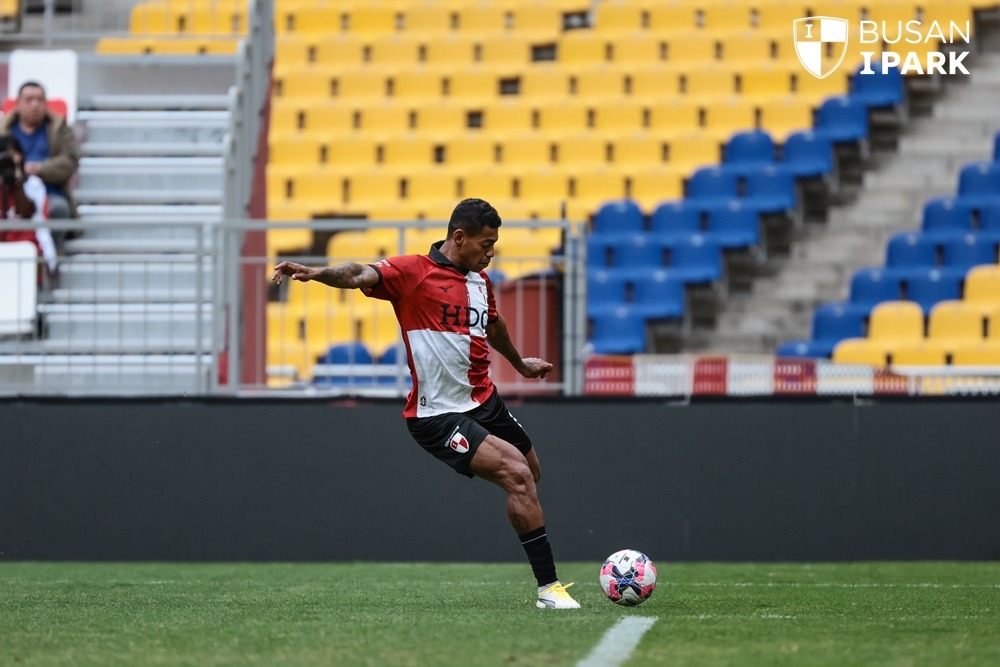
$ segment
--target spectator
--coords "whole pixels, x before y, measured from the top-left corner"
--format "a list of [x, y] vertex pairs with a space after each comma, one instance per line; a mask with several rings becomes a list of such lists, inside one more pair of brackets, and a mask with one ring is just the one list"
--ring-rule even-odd
[[[20, 142], [12, 135], [0, 136], [0, 208], [3, 212], [4, 223], [0, 225], [0, 242], [28, 241], [34, 244], [43, 258], [50, 273], [55, 273], [57, 266], [57, 257], [52, 235], [46, 227], [33, 225], [17, 226], [25, 223], [7, 223], [6, 220], [35, 221], [44, 220], [47, 206], [46, 185], [36, 176], [25, 177], [24, 169], [25, 159]], [[42, 283], [43, 272], [39, 270], [39, 283]]]
[[48, 219], [76, 218], [76, 211], [69, 183], [77, 170], [79, 161], [79, 151], [74, 134], [63, 117], [48, 110], [45, 91], [40, 83], [28, 80], [19, 87], [15, 110], [3, 120], [2, 132], [17, 138], [23, 150], [25, 159], [24, 172], [26, 176], [37, 176], [44, 182], [48, 198]]

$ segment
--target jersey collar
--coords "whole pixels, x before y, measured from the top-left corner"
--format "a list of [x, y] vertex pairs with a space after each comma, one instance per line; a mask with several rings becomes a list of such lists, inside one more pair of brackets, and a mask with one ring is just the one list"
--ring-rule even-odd
[[467, 274], [451, 262], [448, 258], [444, 256], [440, 249], [444, 242], [443, 240], [433, 243], [429, 251], [428, 256], [436, 263], [444, 267], [451, 268], [463, 275]]

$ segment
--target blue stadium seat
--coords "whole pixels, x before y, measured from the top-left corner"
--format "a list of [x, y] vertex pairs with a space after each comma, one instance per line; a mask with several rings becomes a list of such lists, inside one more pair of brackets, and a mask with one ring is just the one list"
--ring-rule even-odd
[[805, 178], [818, 178], [833, 171], [833, 149], [829, 138], [809, 130], [792, 134], [786, 140], [783, 146], [781, 166], [796, 177]]
[[645, 321], [643, 317], [626, 306], [620, 306], [611, 311], [593, 318], [593, 334], [590, 342], [595, 352], [599, 354], [632, 354], [644, 351], [646, 345], [645, 332]]
[[1000, 233], [1000, 200], [986, 203], [978, 209], [979, 217], [979, 227], [980, 233], [989, 234], [996, 238]]
[[669, 319], [680, 318], [684, 316], [686, 299], [683, 281], [674, 275], [668, 270], [657, 270], [642, 276], [634, 281], [634, 302], [632, 307], [634, 311], [647, 319]]
[[599, 234], [616, 234], [642, 232], [644, 227], [643, 213], [637, 204], [631, 200], [624, 199], [606, 203], [600, 207], [593, 220], [593, 232]]
[[826, 99], [819, 108], [816, 133], [826, 137], [835, 143], [850, 143], [865, 139], [869, 136], [867, 108], [862, 102], [854, 100], [847, 96], [840, 96]]
[[705, 235], [695, 234], [678, 240], [669, 246], [671, 273], [687, 283], [710, 283], [720, 280], [723, 276], [723, 260], [721, 248], [718, 244]]
[[961, 299], [962, 273], [941, 269], [930, 269], [923, 272], [910, 273], [906, 276], [907, 292], [908, 299], [917, 303], [923, 309], [925, 314], [929, 314], [934, 305], [941, 301]]
[[[373, 357], [365, 344], [358, 342], [332, 345], [320, 359], [320, 365], [336, 365], [371, 366], [373, 362]], [[338, 373], [317, 373], [313, 379], [313, 384], [346, 385], [366, 386], [373, 384], [374, 378], [371, 374], [365, 374], [363, 369], [358, 369], [353, 373], [348, 372]]]
[[881, 61], [872, 61], [872, 67], [874, 74], [859, 75], [860, 67], [856, 70], [850, 81], [850, 97], [861, 102], [869, 108], [879, 108], [894, 107], [903, 103], [905, 96], [905, 86], [903, 77], [898, 68], [893, 67], [883, 75]]
[[723, 162], [730, 167], [735, 167], [744, 173], [746, 169], [774, 163], [775, 159], [775, 146], [771, 135], [765, 131], [759, 130], [734, 133], [724, 148], [724, 157]]
[[618, 239], [612, 250], [613, 259], [612, 266], [635, 273], [646, 272], [653, 269], [664, 268], [664, 245], [656, 236], [649, 234], [633, 234]]
[[702, 219], [702, 208], [685, 200], [662, 202], [654, 211], [651, 217], [651, 232], [665, 241], [680, 236], [686, 236], [703, 231]]
[[612, 265], [612, 254], [614, 246], [618, 241], [618, 237], [607, 234], [589, 234], [586, 239], [587, 247], [587, 270], [605, 268]]
[[744, 206], [751, 208], [763, 214], [783, 214], [796, 208], [796, 188], [793, 175], [775, 165], [769, 165], [748, 173], [746, 177], [746, 191], [745, 196], [742, 200]]
[[688, 181], [685, 199], [695, 202], [700, 206], [707, 208], [714, 206], [723, 205], [731, 199], [736, 198], [739, 192], [739, 176], [737, 172], [718, 166], [698, 168]]
[[1000, 162], [1000, 132], [997, 132], [994, 138], [993, 155], [993, 162]]
[[886, 267], [932, 267], [937, 266], [937, 248], [934, 240], [918, 232], [906, 232], [896, 234], [890, 238], [886, 250]]
[[587, 278], [587, 317], [594, 317], [609, 312], [615, 308], [626, 303], [627, 276], [622, 272], [608, 269], [588, 271]]
[[811, 357], [830, 357], [837, 344], [843, 339], [865, 337], [865, 320], [868, 314], [865, 309], [849, 303], [831, 303], [818, 306], [814, 312], [812, 323], [812, 338], [807, 341], [792, 341], [779, 347], [777, 352], [779, 356]]
[[922, 229], [924, 233], [939, 241], [958, 235], [962, 235], [973, 230], [973, 207], [970, 203], [955, 197], [936, 197], [928, 200], [924, 205], [922, 219]]
[[997, 239], [989, 235], [969, 233], [946, 241], [943, 246], [943, 265], [949, 269], [966, 271], [979, 264], [997, 264]]
[[708, 216], [708, 232], [711, 238], [723, 248], [728, 249], [737, 249], [755, 246], [760, 242], [760, 221], [758, 211], [739, 200], [733, 200], [727, 206], [710, 209]]
[[855, 272], [852, 276], [850, 287], [850, 303], [862, 308], [870, 309], [880, 302], [900, 300], [901, 296], [900, 276], [894, 271], [880, 267], [861, 269]]
[[991, 204], [1000, 199], [1000, 163], [983, 161], [965, 164], [959, 173], [958, 196], [972, 205], [979, 207]]

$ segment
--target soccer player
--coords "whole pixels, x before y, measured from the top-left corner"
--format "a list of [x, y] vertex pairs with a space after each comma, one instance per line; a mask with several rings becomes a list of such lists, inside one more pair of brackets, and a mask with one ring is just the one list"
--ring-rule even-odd
[[496, 309], [491, 283], [485, 272], [493, 256], [502, 220], [495, 209], [482, 199], [465, 199], [456, 206], [450, 218], [446, 239], [433, 244], [428, 254], [392, 257], [369, 265], [347, 263], [325, 268], [312, 268], [288, 261], [277, 264], [272, 280], [280, 284], [283, 276], [304, 282], [312, 280], [341, 289], [360, 289], [369, 297], [391, 301], [400, 326], [413, 383], [403, 415], [413, 438], [428, 452], [466, 477], [480, 477], [501, 487], [506, 492], [508, 517], [519, 537], [538, 583], [537, 608], [576, 609], [580, 607], [559, 580], [535, 486], [540, 478], [539, 461], [528, 435], [506, 407], [489, 376], [488, 342], [526, 378], [545, 378], [554, 365], [538, 358], [522, 358], [511, 340], [505, 321]]

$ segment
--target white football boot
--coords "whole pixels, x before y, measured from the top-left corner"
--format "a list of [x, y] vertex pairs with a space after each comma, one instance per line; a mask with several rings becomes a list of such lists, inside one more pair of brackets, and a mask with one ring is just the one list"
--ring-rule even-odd
[[538, 595], [536, 607], [542, 609], [580, 609], [580, 604], [569, 595], [566, 589], [572, 586], [573, 582], [564, 585], [557, 581], [538, 591]]

